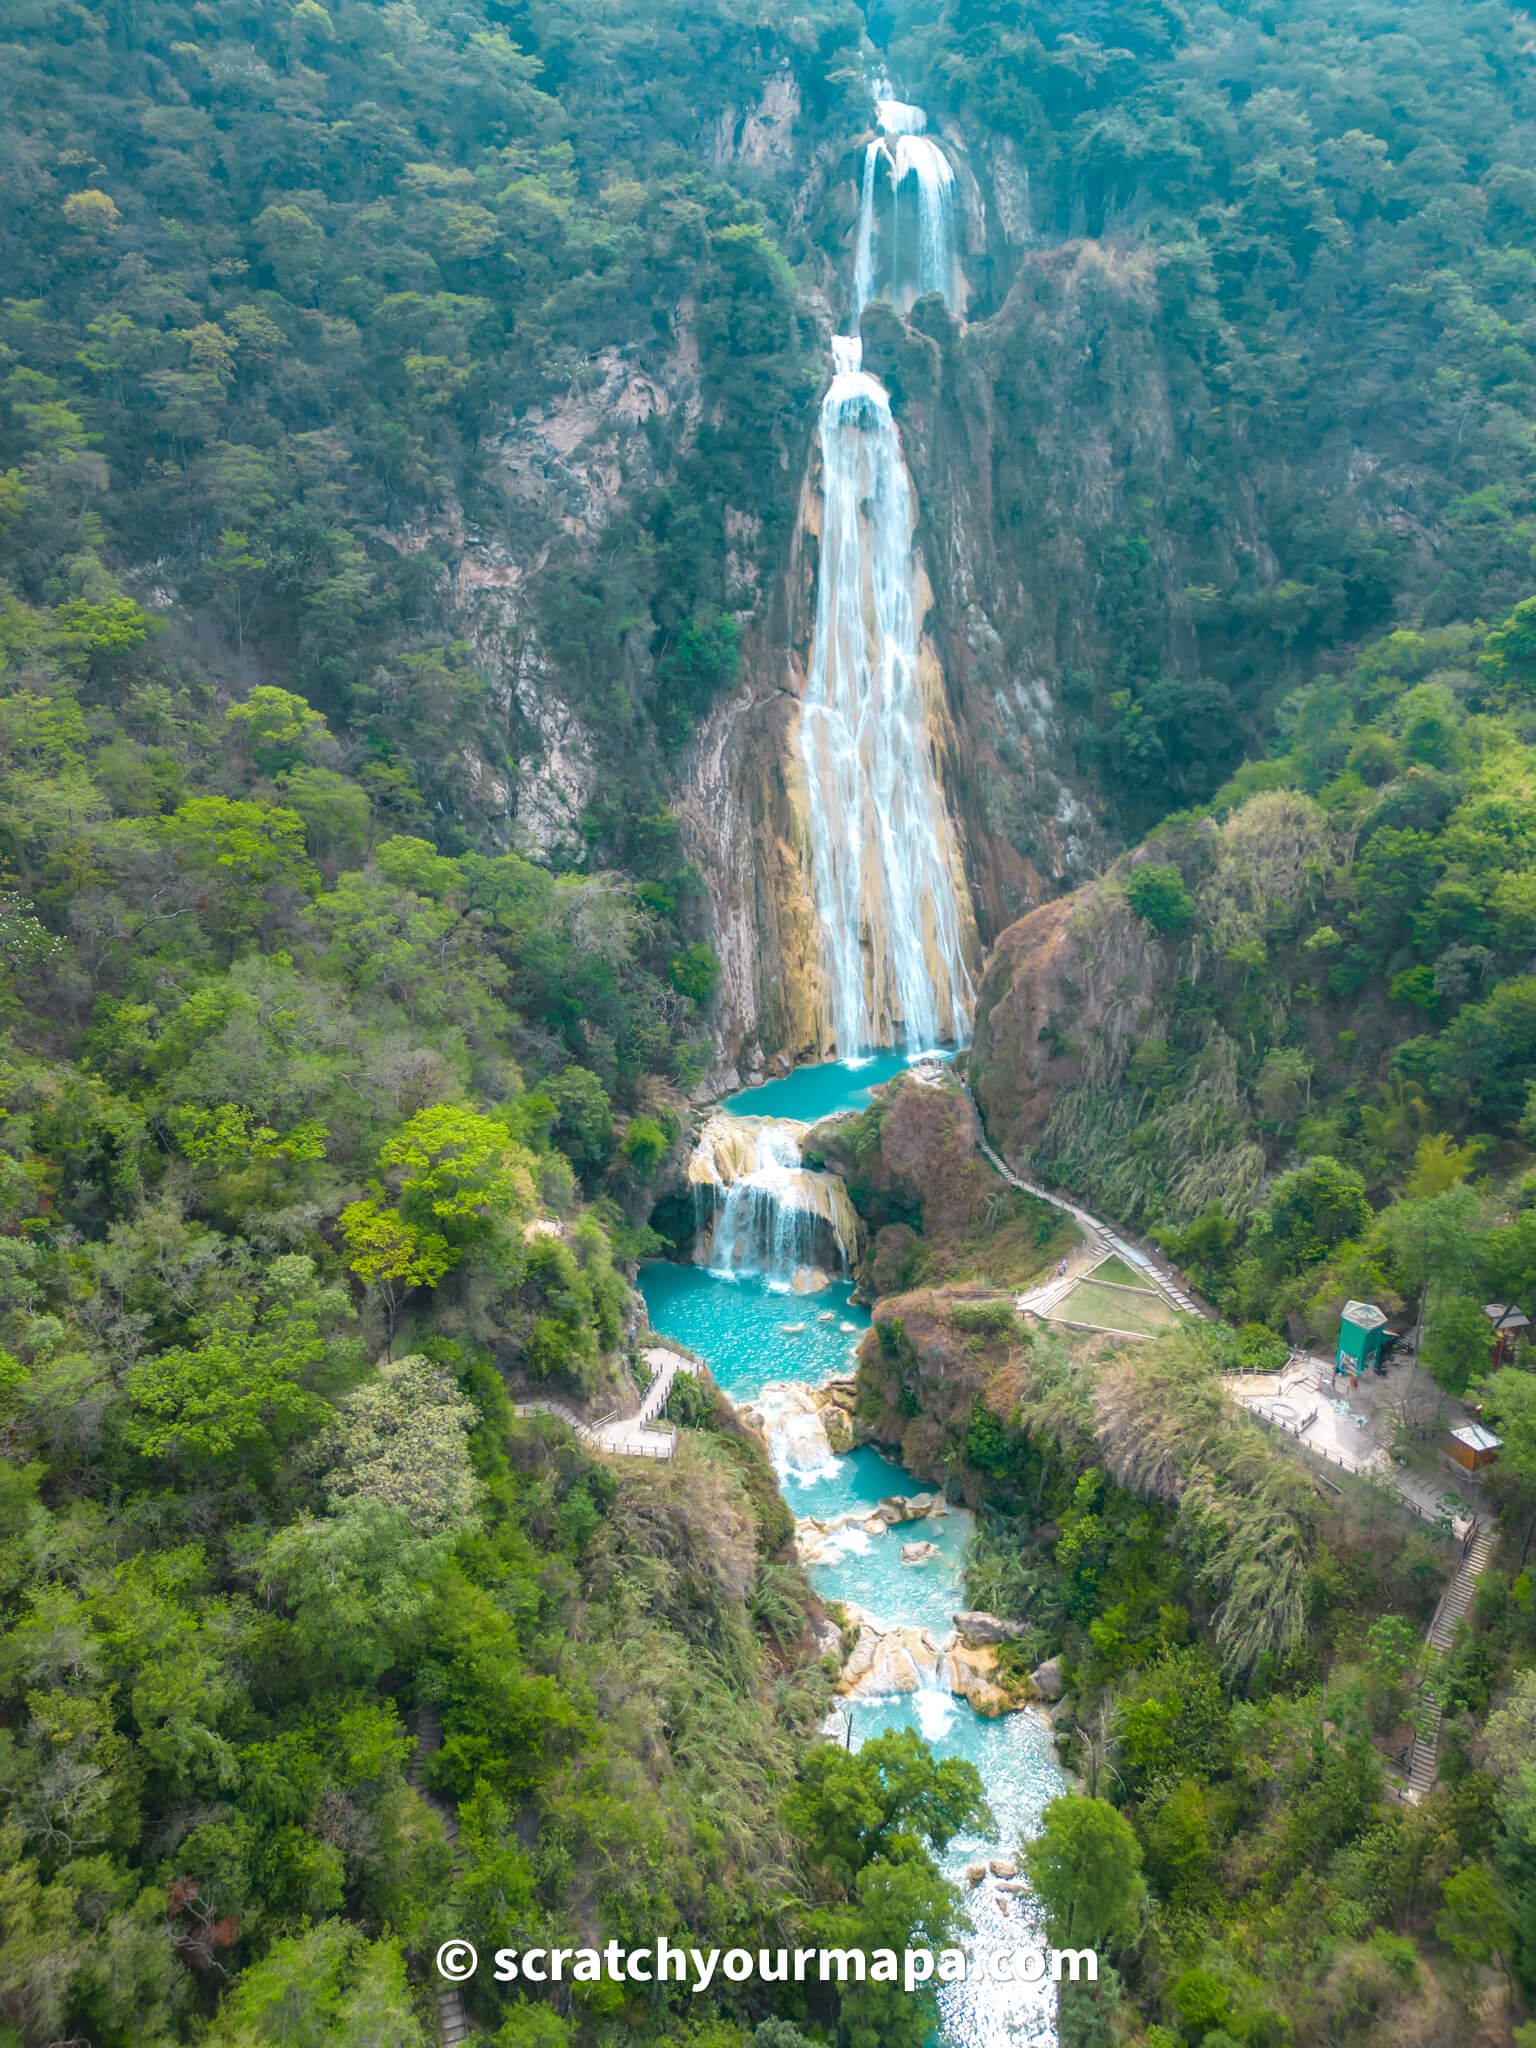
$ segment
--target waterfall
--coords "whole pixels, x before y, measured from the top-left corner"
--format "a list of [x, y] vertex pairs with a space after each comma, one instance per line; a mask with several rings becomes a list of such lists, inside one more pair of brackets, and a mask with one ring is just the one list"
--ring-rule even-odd
[[964, 1036], [974, 998], [961, 921], [958, 848], [938, 781], [923, 701], [912, 561], [914, 506], [888, 396], [879, 382], [860, 368], [860, 343], [840, 336], [834, 344], [837, 370], [822, 405], [823, 511], [815, 635], [799, 738], [807, 773], [811, 854], [834, 1042], [845, 1054], [898, 1038], [925, 1047]]
[[[901, 134], [896, 141], [894, 174], [893, 221], [903, 185], [911, 178], [917, 185], [918, 223], [917, 259], [914, 269], [914, 297], [937, 291], [950, 303], [954, 292], [954, 258], [951, 232], [953, 169], [940, 147], [923, 135]], [[900, 262], [900, 244], [893, 227], [892, 272]]]
[[771, 1461], [780, 1480], [790, 1476], [803, 1482], [837, 1476], [838, 1464], [826, 1432], [819, 1404], [810, 1389], [793, 1382], [767, 1386], [754, 1404], [741, 1410], [743, 1418], [763, 1430]]
[[[943, 148], [926, 134], [926, 115], [920, 107], [885, 97], [877, 102], [877, 124], [882, 132], [865, 147], [855, 248], [852, 312], [854, 323], [875, 294], [878, 233], [881, 276], [892, 302], [909, 304], [924, 293], [937, 292], [957, 310], [957, 275], [952, 227], [955, 173]], [[916, 246], [909, 255], [906, 244], [912, 237], [903, 234], [903, 194], [910, 187], [916, 192]], [[889, 216], [881, 221], [877, 206], [877, 186], [883, 166], [889, 189]]]
[[[863, 367], [858, 336], [836, 336], [832, 343], [834, 374], [821, 406], [822, 509], [814, 639], [798, 734], [807, 787], [807, 837], [825, 986], [825, 1037], [845, 1057], [881, 1044], [933, 1045], [966, 1037], [973, 1009], [973, 921], [959, 848], [938, 777], [928, 710], [937, 709], [943, 680], [924, 676], [914, 538], [917, 510], [887, 392]], [[876, 109], [880, 134], [865, 147], [854, 258], [854, 318], [874, 293], [877, 272], [896, 280], [903, 192], [915, 190], [916, 255], [910, 269], [917, 290], [955, 296], [952, 220], [954, 172], [917, 106], [880, 96]], [[879, 229], [878, 189], [883, 166], [890, 180], [890, 220]]]
[[820, 1270], [846, 1275], [856, 1254], [859, 1224], [843, 1181], [835, 1175], [806, 1168], [802, 1161], [801, 1143], [806, 1127], [787, 1119], [736, 1117], [717, 1111], [706, 1122], [689, 1162], [688, 1175], [695, 1193], [699, 1261], [718, 1271], [761, 1273], [787, 1281], [798, 1272]]
[[873, 252], [875, 184], [878, 163], [887, 154], [884, 142], [878, 139], [867, 145], [861, 184], [860, 210], [856, 235], [853, 301], [855, 322], [873, 294]]

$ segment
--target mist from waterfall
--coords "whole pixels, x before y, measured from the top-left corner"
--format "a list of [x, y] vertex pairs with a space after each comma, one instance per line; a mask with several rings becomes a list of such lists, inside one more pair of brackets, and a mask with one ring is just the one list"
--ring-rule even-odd
[[[807, 777], [811, 876], [819, 922], [829, 1041], [844, 1056], [885, 1044], [933, 1045], [967, 1036], [976, 995], [968, 961], [970, 912], [959, 849], [938, 777], [923, 686], [914, 546], [915, 504], [888, 393], [862, 366], [860, 339], [838, 335], [832, 342], [834, 376], [821, 406], [822, 510], [815, 630], [798, 738]], [[878, 249], [888, 272], [901, 250], [902, 193], [913, 216], [919, 290], [939, 290], [951, 304], [956, 290], [952, 227], [954, 172], [940, 146], [926, 136], [923, 109], [883, 97], [876, 110], [882, 133], [865, 147], [853, 284], [855, 322], [875, 290]], [[889, 170], [890, 218], [882, 228], [877, 222], [882, 166]]]

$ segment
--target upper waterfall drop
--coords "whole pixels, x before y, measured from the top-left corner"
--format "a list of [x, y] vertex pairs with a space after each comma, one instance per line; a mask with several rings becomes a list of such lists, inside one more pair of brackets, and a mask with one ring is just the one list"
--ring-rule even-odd
[[[938, 292], [955, 311], [960, 297], [953, 228], [955, 181], [954, 168], [941, 145], [926, 134], [927, 118], [923, 108], [887, 97], [877, 100], [875, 121], [880, 132], [865, 148], [855, 252], [852, 313], [854, 324], [879, 286], [894, 302], [908, 304], [928, 292]], [[889, 193], [888, 208], [877, 206], [877, 190], [883, 165]]]
[[[798, 732], [807, 788], [807, 834], [825, 988], [825, 1041], [845, 1056], [890, 1043], [927, 1046], [966, 1038], [974, 1005], [974, 922], [958, 843], [939, 780], [934, 734], [943, 725], [942, 680], [931, 660], [925, 675], [920, 579], [914, 557], [915, 503], [888, 393], [864, 367], [857, 335], [833, 337], [833, 377], [821, 406], [822, 509], [814, 639]], [[952, 225], [954, 171], [918, 107], [883, 96], [876, 107], [881, 134], [865, 146], [853, 279], [855, 320], [874, 293], [877, 273], [897, 275], [903, 187], [916, 186], [916, 287], [957, 298]], [[877, 191], [882, 164], [890, 171], [891, 218], [881, 231]]]

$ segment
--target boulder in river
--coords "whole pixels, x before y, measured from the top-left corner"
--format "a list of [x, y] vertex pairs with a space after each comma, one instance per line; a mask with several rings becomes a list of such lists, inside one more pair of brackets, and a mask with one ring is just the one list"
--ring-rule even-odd
[[941, 1494], [933, 1493], [922, 1493], [910, 1496], [887, 1496], [878, 1503], [876, 1511], [889, 1526], [948, 1515], [948, 1508]]
[[1052, 1657], [1035, 1668], [1030, 1675], [1031, 1683], [1039, 1697], [1045, 1701], [1052, 1702], [1059, 1700], [1064, 1690], [1060, 1657]]
[[842, 1695], [910, 1693], [932, 1684], [937, 1676], [940, 1649], [929, 1631], [914, 1624], [883, 1626], [866, 1615], [860, 1615], [861, 1633], [837, 1685]]
[[900, 1550], [900, 1560], [903, 1565], [920, 1565], [939, 1554], [939, 1546], [930, 1541], [920, 1540], [901, 1544]]
[[952, 1617], [956, 1631], [964, 1642], [981, 1645], [992, 1645], [1025, 1635], [1028, 1631], [1027, 1624], [1008, 1620], [985, 1611], [966, 1610], [955, 1613]]

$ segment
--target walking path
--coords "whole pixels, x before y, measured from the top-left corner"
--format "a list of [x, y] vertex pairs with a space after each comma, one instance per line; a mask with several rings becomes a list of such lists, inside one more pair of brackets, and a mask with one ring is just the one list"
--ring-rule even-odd
[[983, 1134], [978, 1139], [979, 1149], [1000, 1176], [1012, 1186], [1061, 1210], [1074, 1220], [1082, 1234], [1082, 1243], [1067, 1257], [1065, 1275], [1055, 1273], [1017, 1297], [1017, 1307], [1043, 1316], [1080, 1280], [1110, 1256], [1117, 1256], [1145, 1278], [1147, 1285], [1179, 1312], [1194, 1315], [1207, 1315], [1171, 1271], [1162, 1269], [1145, 1251], [1127, 1241], [1102, 1220], [1041, 1183], [1012, 1170]]
[[[1443, 1485], [1395, 1465], [1369, 1425], [1359, 1428], [1353, 1411], [1328, 1399], [1323, 1382], [1330, 1382], [1331, 1361], [1296, 1351], [1280, 1376], [1225, 1377], [1226, 1390], [1264, 1426], [1283, 1429], [1319, 1458], [1358, 1473], [1375, 1473], [1388, 1480], [1404, 1506], [1422, 1520], [1467, 1536], [1471, 1545], [1442, 1605], [1448, 1607], [1475, 1552], [1478, 1557], [1450, 1627], [1470, 1601], [1472, 1587], [1492, 1548], [1492, 1537], [1476, 1535], [1478, 1523], [1467, 1502], [1465, 1516], [1446, 1512]], [[1082, 1233], [1082, 1242], [1066, 1259], [1066, 1274], [1053, 1273], [1016, 1297], [1016, 1308], [1047, 1317], [1079, 1281], [1114, 1254], [1133, 1267], [1164, 1300], [1184, 1314], [1211, 1316], [1177, 1277], [1094, 1215], [1030, 1177], [1016, 1173], [986, 1139], [983, 1129], [977, 1145], [1006, 1182], [1070, 1215]], [[968, 1085], [956, 1079], [976, 1108]], [[1438, 1745], [1438, 1707], [1435, 1719], [1435, 1752]]]
[[698, 1363], [662, 1346], [649, 1346], [640, 1352], [654, 1375], [635, 1415], [621, 1418], [611, 1412], [593, 1421], [582, 1416], [571, 1403], [554, 1396], [528, 1399], [514, 1404], [516, 1414], [547, 1413], [562, 1420], [593, 1448], [617, 1454], [644, 1457], [667, 1462], [675, 1452], [677, 1432], [674, 1426], [659, 1420], [678, 1373], [694, 1376], [700, 1371]]
[[[424, 1704], [417, 1709], [417, 1740], [408, 1775], [408, 1782], [440, 1816], [450, 1854], [452, 1875], [456, 1881], [460, 1873], [458, 1846], [459, 1831], [456, 1813], [452, 1805], [424, 1789], [425, 1766], [441, 1747], [443, 1733], [440, 1719], [434, 1707]], [[437, 1997], [439, 2037], [443, 2048], [458, 2048], [470, 2038], [470, 2029], [458, 1985], [444, 1981], [439, 1986]]]
[[[1426, 1637], [1435, 1665], [1450, 1648], [1457, 1625], [1465, 1618], [1473, 1598], [1477, 1582], [1493, 1555], [1497, 1540], [1492, 1532], [1475, 1524], [1456, 1571], [1435, 1612]], [[1420, 1705], [1415, 1718], [1415, 1735], [1408, 1776], [1407, 1799], [1417, 1805], [1432, 1792], [1438, 1772], [1438, 1755], [1443, 1712], [1438, 1674], [1433, 1667], [1420, 1688]]]

